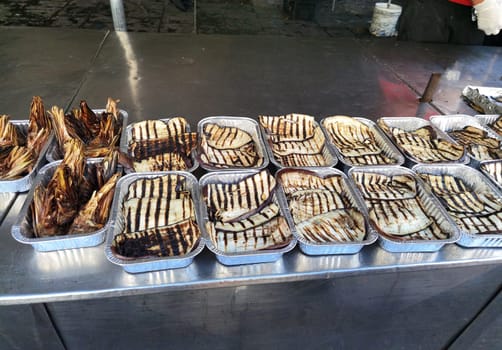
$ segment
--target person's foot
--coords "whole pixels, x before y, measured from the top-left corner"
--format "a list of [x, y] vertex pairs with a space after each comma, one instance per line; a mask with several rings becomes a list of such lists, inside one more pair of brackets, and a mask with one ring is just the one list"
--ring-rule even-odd
[[175, 6], [175, 7], [184, 12], [188, 11], [191, 8], [192, 2], [191, 0], [170, 0]]

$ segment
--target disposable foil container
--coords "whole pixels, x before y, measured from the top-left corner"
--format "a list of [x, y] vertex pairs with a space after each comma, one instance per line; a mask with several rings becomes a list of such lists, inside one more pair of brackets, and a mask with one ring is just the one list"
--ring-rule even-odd
[[[270, 144], [272, 141], [269, 135], [265, 129], [260, 125], [261, 132], [264, 142], [267, 153], [271, 163], [279, 169], [286, 167], [276, 159]], [[318, 167], [333, 167], [338, 163], [338, 159], [331, 147], [329, 147], [326, 141], [326, 136], [324, 135], [325, 140], [324, 142], [324, 146], [322, 151], [322, 155], [324, 160], [324, 164]], [[318, 122], [314, 121], [315, 127], [320, 127]], [[298, 168], [305, 168], [307, 167], [302, 167], [298, 166]]]
[[479, 170], [488, 178], [501, 190], [502, 190], [502, 180], [497, 180], [497, 176], [493, 173], [488, 170], [488, 167], [492, 167], [493, 166], [497, 168], [497, 174], [499, 178], [499, 179], [502, 178], [502, 160], [492, 160], [488, 161], [482, 161], [480, 164]]
[[[502, 202], [502, 192], [484, 176], [477, 170], [464, 165], [421, 165], [413, 168], [418, 174], [449, 175], [453, 176], [471, 186], [476, 193], [489, 192], [493, 194]], [[461, 229], [461, 228], [453, 222], [461, 234], [460, 238], [456, 243], [459, 245], [466, 247], [502, 247], [502, 228], [499, 232], [492, 234], [473, 234]], [[423, 185], [429, 187], [425, 182]], [[422, 183], [424, 182], [420, 179]]]
[[[399, 166], [376, 166], [374, 167], [354, 167], [349, 170], [348, 176], [354, 187], [360, 192], [359, 188], [351, 176], [356, 173], [376, 173], [389, 176], [398, 175], [411, 175], [416, 181], [417, 196], [423, 205], [423, 210], [426, 215], [439, 223], [443, 233], [448, 235], [448, 239], [426, 240], [401, 240], [398, 238], [393, 238], [379, 234], [378, 242], [383, 249], [392, 252], [434, 252], [439, 250], [446, 244], [454, 243], [459, 239], [460, 235], [456, 226], [439, 202], [427, 189], [412, 170]], [[375, 226], [370, 220], [370, 225], [378, 232]]]
[[[122, 118], [122, 129], [119, 144], [120, 151], [125, 152], [127, 151], [127, 144], [126, 140], [125, 133], [128, 117], [128, 113], [126, 111], [119, 109], [119, 117]], [[59, 144], [56, 138], [55, 141], [50, 148], [47, 153], [46, 157], [49, 162], [53, 162], [58, 160], [62, 160], [64, 157], [59, 148]], [[100, 114], [106, 111], [106, 109], [93, 109], [94, 114]]]
[[[365, 216], [365, 226], [366, 236], [362, 241], [358, 241], [343, 243], [334, 242], [324, 243], [319, 243], [310, 241], [298, 233], [294, 220], [290, 211], [287, 200], [281, 205], [288, 210], [285, 210], [285, 217], [291, 229], [293, 234], [297, 240], [301, 251], [309, 255], [323, 255], [346, 254], [354, 254], [359, 252], [364, 246], [372, 244], [377, 240], [378, 236], [368, 223], [366, 209], [358, 195], [350, 185], [345, 174], [339, 170], [331, 168], [313, 168], [305, 170], [312, 171], [321, 176], [337, 175], [343, 179], [344, 189], [347, 194], [351, 206], [359, 210]], [[290, 169], [281, 169], [276, 174], [276, 179], [279, 179], [280, 174], [285, 171]], [[283, 185], [278, 181], [281, 186], [279, 191], [283, 192]], [[279, 197], [286, 199], [285, 194]]]
[[[48, 151], [53, 145], [55, 140], [54, 132], [51, 132], [47, 140], [42, 148], [37, 160], [35, 162], [31, 171], [26, 175], [20, 178], [12, 180], [0, 180], [0, 192], [25, 192], [29, 190], [33, 185], [33, 183], [38, 172], [44, 163], [45, 158]], [[27, 120], [12, 120], [11, 122], [19, 131], [20, 129], [25, 136], [28, 132], [29, 121]]]
[[[202, 168], [208, 171], [225, 171], [234, 170], [257, 169], [263, 169], [267, 167], [269, 163], [268, 155], [260, 131], [258, 123], [254, 120], [246, 117], [226, 116], [215, 116], [211, 117], [207, 117], [199, 121], [197, 129], [199, 136], [197, 151], [199, 163]], [[202, 160], [200, 156], [203, 152], [200, 142], [202, 138], [204, 126], [209, 123], [216, 124], [227, 127], [236, 127], [250, 134], [255, 145], [256, 152], [261, 160], [255, 166], [246, 168], [241, 166], [217, 167], [210, 163], [207, 163]]]
[[[394, 160], [393, 165], [402, 165], [406, 160], [396, 147], [389, 139], [377, 126], [375, 122], [365, 118], [354, 117], [352, 118], [366, 125], [373, 132], [377, 146], [381, 149], [384, 155]], [[333, 143], [329, 132], [325, 125], [330, 117], [326, 117], [321, 122], [321, 127], [323, 130], [329, 147], [331, 147], [336, 156], [343, 165], [343, 170], [347, 172], [350, 167], [357, 166], [363, 166], [361, 165], [355, 164], [341, 153], [338, 147]], [[392, 165], [390, 164], [379, 164], [382, 165]], [[367, 166], [375, 166], [373, 165], [364, 165]]]
[[502, 98], [502, 88], [498, 87], [492, 87], [472, 86], [468, 85], [463, 89], [462, 95], [467, 99], [474, 109], [479, 110], [487, 114], [502, 114], [502, 103], [496, 100]]
[[[134, 124], [129, 124], [126, 129], [126, 135], [124, 143], [124, 149], [129, 155], [129, 145], [132, 141], [132, 125]], [[199, 164], [197, 158], [195, 154], [195, 148], [191, 153], [192, 166], [189, 168], [182, 171], [192, 172], [196, 170], [198, 168]], [[191, 132], [191, 128], [187, 121], [185, 132], [187, 133]], [[161, 118], [157, 119], [160, 120], [166, 123], [173, 118]]]
[[[385, 117], [378, 119], [380, 120], [390, 127], [395, 127], [408, 132], [414, 131], [420, 128], [428, 126], [433, 128], [436, 133], [438, 139], [443, 139], [458, 145], [458, 142], [452, 139], [448, 134], [437, 128], [430, 122], [424, 119], [415, 117]], [[406, 152], [400, 144], [396, 143], [391, 135], [382, 130], [403, 154], [406, 158], [405, 166], [412, 168], [411, 167], [417, 164], [428, 164], [430, 163], [425, 163]], [[467, 164], [470, 162], [470, 158], [465, 151], [463, 155], [459, 160], [447, 162], [443, 162], [441, 163], [456, 164]]]
[[[497, 134], [492, 130], [483, 125], [474, 117], [466, 115], [445, 115], [443, 116], [431, 116], [430, 119], [431, 123], [437, 128], [441, 130], [446, 133], [449, 133], [457, 130], [461, 130], [467, 126], [472, 126], [487, 132], [487, 136], [501, 141], [502, 146], [502, 137]], [[473, 154], [469, 153], [471, 161], [469, 165], [477, 168], [480, 164], [481, 159], [477, 159]]]
[[474, 118], [483, 126], [489, 129], [500, 136], [502, 136], [502, 134], [497, 133], [497, 132], [492, 126], [497, 120], [500, 116], [501, 115], [475, 115]]
[[[12, 236], [18, 241], [24, 244], [30, 244], [36, 251], [51, 251], [76, 248], [92, 247], [101, 244], [104, 240], [107, 229], [111, 225], [110, 218], [103, 228], [93, 232], [73, 234], [71, 233], [64, 235], [38, 238], [33, 236], [30, 226], [31, 218], [29, 214], [29, 210], [34, 198], [34, 191], [39, 184], [47, 185], [52, 177], [56, 169], [62, 161], [56, 161], [46, 165], [41, 169], [34, 182], [19, 213], [16, 221], [11, 230]], [[87, 160], [87, 167], [101, 162], [103, 158], [93, 158]]]
[[[291, 251], [296, 246], [296, 238], [292, 237], [291, 241], [284, 247], [277, 249], [270, 249], [254, 251], [234, 253], [226, 253], [216, 248], [211, 239], [206, 229], [205, 225], [200, 225], [206, 241], [206, 245], [210, 251], [214, 253], [218, 261], [225, 265], [237, 265], [259, 263], [273, 262], [278, 260], [282, 257], [284, 253]], [[260, 171], [254, 170], [240, 170], [242, 171], [224, 172], [214, 172], [205, 174], [200, 178], [199, 183], [201, 189], [208, 184], [217, 183], [234, 183], [248, 176], [255, 174]], [[285, 199], [280, 191], [275, 190], [273, 200], [280, 206], [280, 215], [285, 216], [287, 211], [283, 206]], [[201, 199], [200, 204], [204, 223], [209, 222], [208, 211], [205, 201]]]
[[114, 264], [121, 266], [126, 271], [130, 273], [139, 273], [153, 271], [186, 267], [192, 263], [194, 258], [203, 250], [205, 242], [202, 236], [190, 252], [181, 256], [132, 258], [128, 259], [115, 254], [112, 249], [113, 240], [115, 236], [123, 232], [125, 222], [122, 210], [122, 206], [124, 198], [128, 193], [129, 185], [140, 179], [155, 178], [168, 175], [180, 175], [184, 177], [187, 189], [190, 193], [196, 209], [196, 222], [202, 230], [202, 223], [200, 210], [197, 205], [200, 200], [197, 179], [190, 173], [183, 171], [164, 171], [162, 172], [152, 172], [134, 173], [126, 175], [118, 181], [113, 201], [105, 247], [105, 254], [108, 260]]

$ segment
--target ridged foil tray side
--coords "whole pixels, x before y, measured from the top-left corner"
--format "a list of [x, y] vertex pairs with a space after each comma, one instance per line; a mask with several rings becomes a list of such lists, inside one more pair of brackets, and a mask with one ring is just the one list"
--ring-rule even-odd
[[[110, 215], [108, 221], [103, 228], [93, 232], [87, 233], [69, 234], [58, 236], [37, 238], [32, 236], [29, 227], [28, 214], [29, 208], [33, 202], [34, 192], [36, 188], [39, 184], [47, 185], [58, 166], [63, 161], [56, 161], [46, 165], [41, 169], [34, 182], [19, 213], [16, 221], [11, 230], [12, 237], [23, 244], [30, 244], [36, 251], [51, 251], [67, 249], [90, 247], [101, 244], [104, 240], [106, 232], [111, 224]], [[102, 158], [87, 159], [87, 165], [101, 162]]]
[[[262, 250], [238, 253], [227, 253], [220, 250], [215, 247], [206, 229], [205, 225], [201, 226], [206, 241], [206, 245], [210, 251], [214, 253], [218, 261], [225, 265], [235, 265], [274, 262], [280, 259], [284, 253], [291, 251], [295, 247], [297, 240], [293, 237], [289, 243], [284, 247], [277, 249]], [[258, 173], [258, 170], [240, 170], [242, 171], [222, 172], [216, 172], [208, 173], [202, 176], [199, 181], [199, 185], [201, 189], [205, 186], [212, 183], [228, 183], [238, 181], [248, 176]], [[275, 198], [280, 208], [280, 212], [284, 217], [287, 210], [282, 206], [286, 198], [281, 198], [281, 191], [275, 191]], [[208, 214], [208, 209], [202, 197], [200, 203], [201, 211], [203, 214], [203, 220], [204, 224], [209, 221]]]
[[[502, 192], [484, 176], [477, 170], [464, 165], [420, 165], [413, 168], [414, 171], [419, 174], [425, 174], [441, 175], [445, 174], [453, 176], [461, 180], [474, 188], [474, 191], [478, 193], [486, 191], [496, 195], [502, 203]], [[471, 234], [462, 229], [451, 219], [461, 234], [460, 238], [456, 243], [459, 245], [466, 247], [502, 247], [502, 230], [496, 234]], [[423, 180], [419, 178], [419, 181], [432, 193], [431, 189]], [[440, 203], [446, 213], [446, 208]]]
[[437, 199], [427, 190], [414, 171], [401, 166], [381, 166], [377, 167], [354, 167], [349, 170], [348, 177], [356, 190], [361, 193], [351, 175], [357, 172], [369, 172], [383, 174], [388, 176], [399, 175], [410, 175], [416, 180], [417, 186], [417, 195], [424, 205], [424, 211], [426, 215], [432, 218], [437, 222], [440, 222], [442, 231], [448, 233], [449, 238], [445, 239], [429, 240], [411, 240], [405, 241], [384, 236], [379, 234], [378, 242], [383, 249], [392, 252], [434, 252], [439, 250], [446, 244], [455, 243], [460, 237], [458, 229]]
[[[271, 140], [266, 130], [260, 124], [260, 128], [265, 147], [270, 161], [276, 168], [280, 169], [287, 167], [282, 164], [276, 159], [271, 146], [270, 145]], [[323, 150], [322, 154], [325, 161], [325, 165], [319, 166], [315, 168], [330, 167], [334, 167], [338, 163], [338, 159], [332, 148], [328, 146], [328, 142], [327, 142], [325, 134], [323, 130], [324, 139], [325, 138]], [[320, 127], [319, 123], [316, 121], [313, 122], [316, 127]], [[313, 168], [312, 167], [295, 167], [298, 168]]]
[[491, 87], [473, 86], [468, 85], [463, 89], [462, 95], [477, 107], [483, 109], [484, 114], [491, 114], [495, 113], [502, 114], [502, 103], [496, 101], [493, 97], [498, 97], [502, 95], [502, 88], [495, 87]]
[[[129, 154], [129, 142], [130, 144], [132, 138], [132, 134], [131, 130], [134, 123], [130, 123], [126, 128], [126, 130], [124, 140], [124, 146], [123, 150], [128, 154]], [[192, 167], [188, 168], [190, 169], [183, 170], [191, 173], [197, 169], [199, 165], [195, 152], [195, 148], [194, 148], [191, 153]], [[187, 121], [185, 132], [187, 133], [191, 132], [191, 128], [188, 122]], [[158, 118], [158, 120], [160, 120], [166, 123], [173, 118]], [[121, 149], [122, 151], [122, 146]]]
[[111, 223], [108, 227], [105, 248], [105, 254], [108, 260], [114, 264], [121, 266], [126, 271], [130, 273], [138, 273], [169, 269], [182, 268], [190, 265], [195, 257], [203, 250], [205, 243], [204, 239], [201, 237], [195, 247], [189, 253], [182, 256], [160, 257], [149, 257], [133, 259], [125, 259], [118, 256], [113, 252], [112, 247], [114, 237], [122, 232], [124, 223], [122, 212], [122, 206], [123, 200], [127, 193], [129, 185], [140, 179], [153, 178], [169, 175], [179, 175], [184, 177], [186, 181], [187, 187], [191, 194], [196, 210], [196, 221], [202, 233], [202, 216], [197, 204], [200, 200], [198, 183], [196, 178], [191, 173], [184, 171], [164, 171], [162, 172], [152, 172], [134, 173], [123, 176], [118, 182], [113, 201], [110, 216]]
[[[443, 139], [458, 145], [459, 144], [446, 133], [436, 127], [431, 122], [421, 118], [413, 117], [383, 117], [378, 120], [383, 121], [388, 127], [395, 127], [410, 132], [426, 126], [432, 127], [436, 133], [438, 139]], [[406, 160], [405, 166], [410, 167], [419, 164], [435, 164], [433, 163], [425, 163], [407, 153], [400, 145], [396, 143], [391, 135], [382, 130], [383, 133], [386, 134], [391, 141], [401, 152], [405, 156]], [[468, 164], [471, 160], [466, 151], [463, 155], [458, 161], [443, 162], [441, 163], [456, 164]]]
[[[377, 145], [381, 148], [384, 155], [395, 160], [396, 161], [392, 165], [401, 165], [405, 162], [405, 158], [388, 137], [385, 133], [378, 128], [375, 122], [365, 118], [353, 117], [353, 119], [359, 121], [369, 127], [374, 134]], [[325, 125], [328, 121], [330, 117], [327, 117], [322, 120], [320, 124], [327, 140], [326, 144], [333, 149], [332, 150], [343, 165], [343, 169], [346, 173], [350, 167], [357, 166], [362, 166], [352, 162], [341, 153], [339, 149], [332, 141], [331, 136]], [[391, 164], [380, 164], [383, 165], [389, 165]], [[376, 166], [374, 165], [365, 165], [368, 166]]]
[[[38, 171], [39, 171], [45, 162], [46, 155], [48, 151], [53, 145], [55, 140], [55, 136], [53, 132], [51, 132], [45, 144], [42, 148], [38, 158], [35, 163], [32, 170], [26, 175], [18, 179], [10, 180], [0, 180], [0, 192], [24, 192], [29, 191], [33, 184]], [[15, 125], [19, 129], [26, 135], [28, 131], [29, 121], [27, 120], [12, 120], [11, 123]]]
[[475, 115], [474, 118], [483, 126], [489, 129], [500, 136], [502, 136], [502, 134], [499, 134], [493, 129], [492, 124], [495, 123], [500, 116], [501, 115]]
[[[125, 135], [128, 118], [128, 113], [120, 108], [119, 110], [119, 114], [122, 118], [122, 128], [119, 146], [120, 151], [125, 152], [127, 151], [127, 143]], [[46, 157], [47, 161], [50, 162], [58, 161], [63, 159], [63, 155], [61, 155], [59, 151], [59, 146], [56, 137], [52, 147], [48, 151]], [[97, 113], [102, 113], [106, 111], [106, 109], [92, 109], [94, 113], [99, 114]]]
[[[488, 161], [482, 161], [480, 164], [479, 170], [489, 179], [502, 191], [502, 182], [498, 182], [494, 175], [487, 171], [486, 167], [491, 165], [496, 166], [502, 169], [502, 164], [502, 160], [492, 160]], [[502, 176], [502, 170], [501, 171], [501, 178]]]
[[[468, 115], [439, 115], [437, 116], [431, 116], [430, 120], [433, 125], [444, 132], [447, 133], [457, 130], [461, 130], [467, 126], [472, 126], [486, 131], [488, 136], [496, 139], [501, 141], [500, 149], [502, 146], [502, 137], [487, 127], [482, 125], [476, 118]], [[478, 168], [481, 160], [476, 158], [470, 152], [469, 155], [471, 161], [469, 165]], [[454, 139], [450, 136], [449, 136], [452, 140]]]
[[[296, 238], [301, 251], [308, 255], [323, 255], [346, 254], [356, 254], [365, 246], [373, 243], [377, 240], [378, 235], [368, 223], [368, 217], [366, 208], [356, 192], [349, 183], [345, 174], [339, 170], [331, 168], [305, 168], [305, 170], [312, 171], [321, 176], [336, 175], [342, 177], [345, 189], [347, 193], [351, 206], [359, 210], [364, 216], [366, 235], [363, 241], [342, 243], [335, 242], [329, 243], [318, 243], [309, 241], [298, 233], [284, 192], [283, 185], [278, 181], [280, 191], [283, 193], [279, 198], [286, 200], [282, 204], [285, 209], [285, 217], [292, 232]], [[278, 180], [281, 173], [292, 169], [283, 168], [276, 173], [276, 179]]]
[[[199, 121], [197, 128], [199, 136], [197, 148], [197, 153], [200, 166], [207, 171], [226, 171], [250, 169], [263, 169], [267, 167], [269, 163], [269, 159], [264, 142], [263, 141], [258, 123], [254, 120], [248, 117], [230, 116], [213, 116], [211, 117], [206, 117]], [[246, 168], [244, 167], [236, 166], [224, 168], [216, 167], [213, 165], [205, 162], [199, 157], [202, 153], [200, 142], [203, 134], [203, 127], [210, 122], [222, 126], [233, 127], [237, 127], [250, 134], [256, 147], [256, 152], [261, 157], [262, 162], [253, 167]]]

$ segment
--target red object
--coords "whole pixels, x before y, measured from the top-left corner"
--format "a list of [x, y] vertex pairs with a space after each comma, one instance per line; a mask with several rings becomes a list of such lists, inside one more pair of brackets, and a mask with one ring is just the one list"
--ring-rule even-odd
[[467, 6], [472, 6], [472, 0], [448, 0], [451, 2]]

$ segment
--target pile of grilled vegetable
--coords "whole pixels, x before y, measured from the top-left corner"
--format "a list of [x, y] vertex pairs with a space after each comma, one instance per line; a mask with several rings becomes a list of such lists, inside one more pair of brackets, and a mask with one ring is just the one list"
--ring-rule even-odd
[[42, 99], [36, 95], [32, 101], [30, 111], [28, 128], [10, 122], [9, 116], [5, 115], [0, 115], [0, 180], [14, 180], [25, 176], [30, 172], [37, 161], [44, 146], [49, 138], [52, 127], [48, 116], [45, 111]]
[[291, 241], [292, 235], [285, 219], [281, 216], [279, 207], [275, 200], [276, 181], [268, 171], [264, 170], [245, 177], [238, 181], [227, 183], [211, 183], [204, 186], [202, 190], [203, 196], [208, 209], [209, 220], [206, 225], [208, 233], [215, 247], [219, 250], [226, 253], [246, 252], [283, 247]]
[[490, 178], [500, 186], [502, 187], [502, 160], [497, 160], [499, 161], [487, 162], [483, 162], [480, 166], [480, 170], [484, 171]]
[[42, 183], [35, 188], [33, 201], [31, 205], [31, 225], [34, 237], [43, 237], [81, 233], [90, 233], [102, 228], [107, 222], [110, 208], [114, 193], [116, 183], [121, 173], [115, 173], [118, 156], [116, 151], [110, 151], [101, 163], [93, 164], [86, 164], [84, 153], [84, 146], [79, 139], [71, 139], [65, 145], [66, 152], [64, 159], [57, 167], [46, 186]]
[[443, 139], [439, 139], [434, 129], [430, 126], [425, 126], [412, 131], [408, 131], [395, 127], [388, 126], [382, 119], [378, 119], [378, 125], [402, 150], [406, 154], [418, 163], [439, 163], [460, 161], [465, 153], [464, 147]]
[[130, 184], [122, 204], [121, 216], [119, 216], [123, 226], [122, 232], [114, 237], [112, 247], [116, 254], [128, 258], [137, 258], [153, 256], [163, 257], [168, 256], [182, 256], [187, 254], [195, 247], [201, 236], [199, 227], [196, 222], [195, 209], [191, 194], [187, 186], [185, 177], [177, 174], [169, 174], [169, 175], [141, 178]]
[[258, 154], [256, 145], [251, 135], [240, 128], [231, 126], [222, 126], [215, 123], [205, 123], [200, 138], [200, 143], [199, 154], [201, 161], [216, 168], [247, 168], [260, 166], [263, 162], [263, 158]]
[[282, 116], [259, 116], [259, 122], [266, 132], [267, 136], [267, 141], [277, 162], [284, 167], [301, 167], [330, 166], [329, 161], [325, 155], [325, 136], [321, 129], [314, 120], [314, 117], [300, 114], [289, 114]]
[[420, 174], [420, 177], [427, 183], [459, 227], [463, 231], [473, 234], [492, 233], [499, 233], [502, 229], [502, 198], [498, 197], [491, 191], [479, 191], [461, 179], [451, 175], [445, 174], [436, 175], [434, 174]]
[[328, 133], [331, 141], [336, 147], [347, 162], [353, 165], [377, 165], [396, 164], [397, 160], [388, 156], [380, 146], [376, 138], [375, 132], [368, 126], [359, 120], [345, 116], [333, 116], [323, 119], [323, 126]]
[[[427, 214], [424, 202], [417, 194], [417, 187], [416, 180], [409, 174], [395, 175], [388, 175], [374, 172], [354, 171], [351, 176], [362, 194], [369, 211], [369, 219], [380, 234], [389, 238], [396, 240], [433, 240], [450, 238], [441, 230], [442, 222], [435, 219]], [[438, 220], [446, 220], [443, 218], [438, 218]]]
[[340, 243], [362, 241], [366, 234], [364, 215], [356, 208], [351, 205], [343, 179], [340, 175], [319, 176], [314, 172], [307, 170], [293, 169], [281, 170], [278, 179], [286, 194], [290, 211], [294, 220], [298, 234], [310, 242], [317, 243]]
[[466, 147], [469, 153], [476, 159], [480, 161], [495, 159], [502, 159], [501, 141], [497, 139], [489, 136], [487, 131], [473, 126], [467, 126], [458, 130], [449, 131], [448, 134], [460, 144]]
[[128, 136], [128, 153], [132, 157], [134, 162], [133, 166], [135, 171], [139, 172], [152, 171], [187, 170], [193, 166], [191, 155], [192, 150], [196, 147], [197, 137], [197, 132], [187, 132], [188, 126], [186, 120], [182, 117], [171, 118], [167, 121], [159, 120], [148, 120], [132, 124]]
[[52, 117], [58, 145], [58, 151], [63, 158], [67, 151], [65, 147], [70, 140], [78, 140], [84, 144], [85, 157], [103, 157], [109, 152], [110, 148], [118, 148], [123, 126], [123, 116], [118, 112], [117, 103], [120, 101], [108, 98], [105, 112], [101, 113], [96, 113], [87, 105], [86, 101], [81, 101], [79, 108], [74, 109], [69, 113], [65, 115], [63, 110], [55, 105], [49, 112]]

